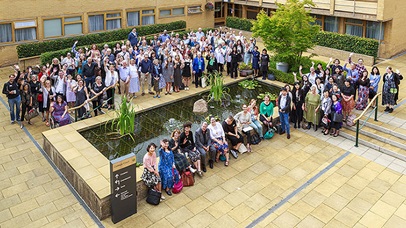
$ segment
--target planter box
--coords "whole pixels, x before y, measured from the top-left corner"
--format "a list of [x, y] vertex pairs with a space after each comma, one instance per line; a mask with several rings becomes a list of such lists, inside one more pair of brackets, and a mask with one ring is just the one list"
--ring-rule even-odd
[[276, 65], [276, 69], [281, 71], [285, 73], [287, 73], [289, 68], [289, 67], [288, 63], [282, 62], [277, 62]]

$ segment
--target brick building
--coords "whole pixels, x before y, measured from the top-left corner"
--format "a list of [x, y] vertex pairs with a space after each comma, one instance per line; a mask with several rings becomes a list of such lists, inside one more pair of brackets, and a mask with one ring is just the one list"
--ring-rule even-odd
[[[379, 57], [385, 58], [389, 58], [399, 53], [406, 51], [406, 39], [404, 39], [406, 32], [404, 23], [406, 19], [406, 1], [402, 0], [312, 0], [317, 6], [310, 9], [312, 14], [316, 17], [316, 21], [324, 31], [337, 32], [343, 34], [348, 34], [363, 37], [376, 39], [380, 41]], [[276, 2], [285, 4], [286, 0], [215, 0], [215, 25], [224, 25], [226, 16], [234, 16], [243, 18], [254, 19], [261, 9], [265, 10], [270, 15], [277, 9]]]
[[213, 11], [204, 11], [206, 0], [190, 0], [186, 1], [180, 0], [138, 0], [134, 1], [122, 0], [88, 0], [84, 1], [78, 0], [38, 0], [34, 1], [30, 0], [21, 0], [17, 1], [1, 1], [0, 14], [0, 66], [9, 65], [17, 62], [16, 44], [30, 42], [38, 42], [65, 37], [107, 31], [111, 30], [152, 24], [165, 23], [178, 20], [183, 20], [187, 22], [187, 28], [197, 29], [199, 27], [212, 27], [214, 23]]

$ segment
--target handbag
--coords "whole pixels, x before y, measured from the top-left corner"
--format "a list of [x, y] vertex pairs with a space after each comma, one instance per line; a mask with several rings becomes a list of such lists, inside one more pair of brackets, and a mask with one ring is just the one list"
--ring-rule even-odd
[[181, 174], [181, 179], [184, 187], [193, 186], [194, 184], [194, 179], [193, 175], [190, 171], [186, 171]]
[[174, 175], [173, 179], [174, 177], [174, 182], [175, 182], [173, 187], [172, 192], [176, 194], [180, 192], [183, 188], [183, 184], [181, 178], [179, 178], [179, 173], [175, 170], [177, 169], [172, 169], [173, 175]]
[[268, 130], [264, 135], [264, 139], [271, 139], [274, 135], [274, 130], [272, 129]]
[[343, 115], [338, 113], [335, 113], [334, 111], [333, 115], [333, 119], [332, 117], [333, 122], [342, 122], [343, 120]]
[[242, 154], [248, 151], [247, 147], [243, 144], [241, 144], [238, 150], [240, 150], [238, 151]]
[[153, 190], [155, 189], [149, 189], [148, 192], [147, 199], [146, 197], [146, 202], [153, 205], [158, 205], [160, 203], [161, 195], [163, 193]]
[[39, 115], [38, 111], [37, 110], [33, 108], [32, 110], [31, 108], [30, 112], [29, 110], [27, 114], [25, 114], [24, 118], [28, 120], [30, 120], [35, 117]]

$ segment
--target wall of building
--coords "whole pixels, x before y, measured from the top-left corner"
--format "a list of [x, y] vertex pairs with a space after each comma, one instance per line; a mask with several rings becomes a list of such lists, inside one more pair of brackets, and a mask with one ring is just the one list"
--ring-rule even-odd
[[[164, 23], [179, 20], [183, 20], [187, 22], [187, 28], [196, 29], [200, 27], [205, 28], [214, 27], [214, 11], [204, 11], [204, 6], [207, 0], [190, 0], [186, 1], [182, 0], [138, 0], [134, 1], [122, 0], [88, 0], [84, 1], [80, 0], [51, 0], [38, 0], [34, 1], [30, 0], [20, 0], [16, 1], [2, 1], [2, 8], [7, 10], [0, 10], [0, 23], [4, 23], [31, 20], [35, 20], [37, 24], [37, 41], [47, 40], [44, 36], [43, 20], [47, 19], [71, 16], [82, 16], [82, 22], [83, 34], [88, 34], [88, 15], [95, 13], [121, 12], [121, 28], [127, 28], [127, 11], [147, 10], [152, 9], [155, 11], [155, 24]], [[10, 65], [18, 62], [16, 50], [16, 43], [0, 43], [0, 66]], [[160, 9], [170, 9], [184, 7], [184, 15], [178, 16], [160, 17]], [[192, 6], [201, 6], [204, 12], [195, 14], [188, 14], [188, 7]], [[19, 12], [17, 13], [9, 13], [11, 12]]]

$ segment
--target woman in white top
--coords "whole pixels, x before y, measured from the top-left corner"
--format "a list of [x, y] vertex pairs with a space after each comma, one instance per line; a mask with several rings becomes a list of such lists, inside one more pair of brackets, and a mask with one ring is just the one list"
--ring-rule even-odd
[[226, 158], [225, 165], [228, 166], [229, 160], [228, 145], [226, 140], [224, 131], [221, 124], [218, 122], [216, 120], [213, 116], [210, 121], [211, 122], [209, 126], [208, 125], [208, 129], [210, 129], [210, 136], [212, 140], [213, 146], [217, 149], [216, 160], [214, 161], [218, 162], [219, 160], [220, 153], [224, 155], [225, 155]]
[[[104, 61], [106, 62], [104, 63], [106, 75], [105, 80], [105, 86], [108, 87], [117, 84], [118, 78], [118, 74], [116, 70], [115, 69], [114, 65], [109, 65], [108, 62], [108, 58], [106, 57]], [[106, 90], [108, 102], [107, 100], [108, 105], [108, 109], [112, 109], [112, 105], [114, 104], [113, 96], [114, 92], [114, 86], [113, 88]]]
[[129, 68], [130, 72], [129, 92], [130, 96], [131, 94], [133, 98], [137, 97], [135, 95], [136, 92], [139, 92], [140, 88], [139, 81], [138, 69], [137, 68], [135, 59], [131, 59], [130, 62]]

